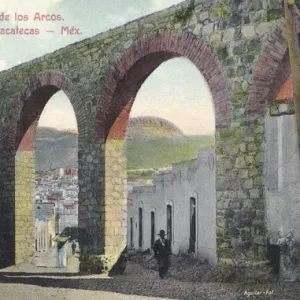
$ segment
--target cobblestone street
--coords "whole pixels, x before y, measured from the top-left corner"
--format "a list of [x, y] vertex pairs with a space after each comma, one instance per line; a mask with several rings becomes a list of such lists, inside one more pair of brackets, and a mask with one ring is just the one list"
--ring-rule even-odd
[[262, 285], [258, 286], [247, 286], [240, 284], [228, 284], [213, 282], [189, 282], [180, 280], [170, 277], [164, 280], [160, 280], [156, 271], [144, 267], [139, 264], [129, 261], [124, 275], [110, 278], [105, 275], [85, 275], [77, 273], [78, 267], [78, 259], [74, 257], [68, 258], [68, 267], [63, 269], [55, 268], [55, 251], [49, 253], [40, 253], [35, 258], [32, 264], [24, 264], [18, 267], [12, 267], [0, 270], [0, 300], [20, 299], [25, 300], [43, 300], [62, 299], [66, 300], [101, 299], [110, 299], [114, 300], [129, 299], [207, 299], [215, 300], [264, 299], [288, 300], [299, 299], [300, 287], [298, 283], [276, 283], [266, 286]]

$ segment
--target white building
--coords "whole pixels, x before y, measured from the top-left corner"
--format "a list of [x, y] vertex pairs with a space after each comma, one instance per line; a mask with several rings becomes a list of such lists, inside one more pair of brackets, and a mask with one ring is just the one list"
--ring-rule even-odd
[[36, 251], [43, 252], [51, 248], [52, 244], [52, 239], [54, 238], [55, 234], [54, 210], [54, 205], [50, 203], [35, 203], [35, 237]]
[[158, 237], [157, 234], [163, 228], [167, 234], [167, 238], [171, 241], [172, 251], [175, 255], [184, 252], [195, 253], [195, 256], [202, 260], [206, 260], [213, 265], [217, 264], [216, 249], [216, 203], [215, 180], [215, 149], [201, 150], [196, 160], [185, 162], [174, 165], [170, 173], [162, 174], [153, 174], [153, 186], [149, 186], [133, 187], [132, 200], [128, 199], [128, 206], [127, 219], [128, 223], [127, 230], [127, 239], [128, 247], [143, 250], [149, 249]]
[[[266, 130], [265, 153], [264, 159], [265, 163], [265, 168], [264, 172], [267, 215], [266, 217], [268, 233], [277, 238], [279, 231], [283, 236], [292, 232], [296, 240], [300, 241], [300, 198], [299, 193], [300, 171], [299, 167], [300, 163], [299, 156], [299, 151], [297, 141], [296, 123], [294, 115], [283, 115], [276, 117], [272, 117], [267, 113], [266, 120]], [[275, 243], [275, 240], [270, 241]]]

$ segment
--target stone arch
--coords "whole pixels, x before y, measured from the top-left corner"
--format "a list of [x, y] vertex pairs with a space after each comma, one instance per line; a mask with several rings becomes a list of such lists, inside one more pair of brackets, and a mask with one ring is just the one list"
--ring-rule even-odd
[[150, 210], [150, 212], [154, 212], [155, 214], [156, 210], [156, 209], [153, 205]]
[[174, 205], [173, 200], [168, 199], [166, 202], [166, 205], [169, 205], [173, 207]]
[[95, 124], [95, 135], [97, 139], [104, 140], [107, 138], [112, 139], [124, 139], [126, 132], [127, 120], [136, 95], [140, 87], [150, 74], [162, 63], [170, 59], [177, 57], [183, 57], [189, 59], [198, 69], [204, 77], [211, 91], [215, 109], [216, 122], [216, 126], [220, 127], [228, 125], [230, 118], [230, 107], [226, 83], [226, 79], [223, 73], [221, 65], [213, 55], [210, 46], [192, 34], [180, 32], [170, 32], [160, 31], [155, 34], [150, 35], [146, 35], [134, 42], [132, 46], [122, 55], [108, 79], [103, 89], [97, 112]]
[[[159, 65], [168, 60], [177, 57], [187, 58], [196, 66], [205, 79], [211, 93], [215, 109], [215, 120], [216, 128], [227, 128], [231, 120], [231, 108], [228, 96], [227, 83], [220, 64], [213, 54], [210, 46], [191, 33], [164, 31], [159, 31], [154, 34], [146, 35], [134, 42], [131, 47], [126, 50], [116, 64], [103, 87], [95, 118], [95, 140], [101, 146], [104, 152], [104, 165], [102, 174], [105, 178], [102, 191], [103, 207], [102, 219], [105, 219], [103, 231], [108, 232], [112, 222], [116, 225], [116, 220], [127, 220], [126, 209], [127, 201], [125, 196], [126, 192], [126, 159], [124, 143], [129, 115], [137, 93], [143, 83], [147, 78]], [[103, 234], [104, 238], [103, 242], [105, 255], [118, 256], [126, 243], [125, 225], [122, 221], [117, 223], [119, 228], [115, 228], [115, 233]]]
[[[79, 103], [79, 99], [78, 94], [75, 89], [70, 80], [60, 73], [49, 70], [41, 73], [31, 79], [21, 87], [18, 99], [13, 103], [13, 107], [8, 128], [9, 128], [9, 133], [6, 148], [17, 150], [19, 145], [23, 148], [28, 150], [33, 148], [33, 139], [39, 118], [47, 102], [54, 94], [60, 90], [62, 90], [67, 96], [72, 105], [77, 121], [78, 132], [80, 132], [83, 127], [84, 118], [80, 118], [81, 113]], [[20, 145], [23, 136], [24, 138], [22, 144], [24, 145]]]
[[[285, 24], [283, 19], [277, 28], [268, 35], [265, 46], [255, 67], [252, 83], [248, 95], [246, 105], [246, 113], [250, 116], [259, 116], [263, 117], [265, 114], [268, 106], [275, 98], [283, 84], [284, 84], [290, 75], [290, 63], [286, 40], [285, 37]], [[296, 14], [297, 29], [299, 35], [300, 32], [300, 16]]]
[[[46, 71], [32, 78], [20, 88], [21, 90], [18, 97], [12, 105], [12, 109], [9, 120], [5, 142], [2, 149], [8, 152], [11, 161], [11, 165], [3, 171], [11, 181], [14, 189], [7, 190], [8, 200], [12, 205], [7, 209], [10, 217], [10, 222], [6, 224], [12, 234], [5, 239], [9, 245], [9, 250], [11, 254], [7, 255], [8, 264], [16, 264], [30, 260], [34, 253], [34, 218], [28, 216], [32, 216], [33, 206], [35, 164], [34, 163], [34, 138], [38, 124], [38, 121], [43, 110], [48, 101], [56, 92], [60, 90], [64, 91], [72, 105], [77, 121], [80, 114], [77, 94], [70, 81], [63, 75], [53, 71]], [[78, 131], [84, 124], [77, 122]]]

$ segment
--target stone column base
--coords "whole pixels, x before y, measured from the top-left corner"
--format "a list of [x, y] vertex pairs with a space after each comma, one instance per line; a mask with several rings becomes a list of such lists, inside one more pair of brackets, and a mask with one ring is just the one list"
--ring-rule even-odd
[[80, 272], [86, 273], [97, 274], [109, 273], [109, 272], [113, 267], [117, 259], [113, 256], [105, 255], [99, 255], [95, 256], [88, 256], [80, 257]]

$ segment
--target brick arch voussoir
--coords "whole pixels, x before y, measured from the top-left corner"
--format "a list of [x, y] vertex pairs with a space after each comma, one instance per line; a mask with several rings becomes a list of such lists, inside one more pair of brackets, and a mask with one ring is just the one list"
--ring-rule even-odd
[[[246, 113], [251, 117], [264, 116], [267, 110], [268, 106], [274, 99], [281, 86], [284, 82], [283, 76], [279, 81], [275, 79], [282, 73], [282, 67], [287, 64], [286, 60], [288, 53], [285, 31], [285, 22], [282, 20], [279, 26], [276, 28], [268, 35], [266, 43], [262, 51], [258, 62], [255, 67], [252, 83], [247, 97], [246, 106]], [[298, 35], [300, 32], [300, 17], [298, 14], [296, 19]]]
[[[4, 146], [1, 142], [1, 147], [7, 150], [11, 150], [16, 151], [16, 137], [18, 126], [18, 122], [21, 116], [22, 110], [26, 104], [29, 98], [40, 88], [44, 86], [50, 85], [54, 86], [65, 93], [69, 99], [71, 103], [76, 117], [78, 130], [80, 133], [80, 128], [84, 128], [82, 123], [85, 121], [77, 117], [80, 115], [79, 94], [70, 79], [69, 79], [63, 74], [56, 71], [49, 70], [40, 73], [36, 76], [32, 78], [21, 86], [19, 95], [17, 99], [12, 103], [12, 111], [10, 117], [9, 123], [6, 130], [7, 133], [6, 138], [6, 142]], [[37, 127], [37, 122], [33, 122], [33, 126]], [[30, 131], [35, 133], [35, 129]]]
[[228, 126], [230, 119], [230, 106], [228, 96], [228, 91], [224, 74], [221, 65], [214, 56], [210, 46], [191, 33], [187, 33], [182, 31], [177, 32], [167, 31], [159, 31], [150, 35], [144, 35], [133, 43], [130, 48], [124, 51], [123, 55], [118, 60], [113, 71], [109, 76], [103, 88], [98, 104], [98, 109], [95, 122], [95, 135], [96, 139], [106, 139], [103, 135], [107, 129], [105, 123], [110, 111], [109, 107], [111, 106], [115, 90], [117, 89], [118, 84], [130, 69], [140, 60], [145, 56], [159, 52], [167, 52], [172, 53], [173, 57], [185, 57], [191, 61], [199, 70], [205, 78], [212, 95], [215, 108], [216, 122], [216, 126]]

